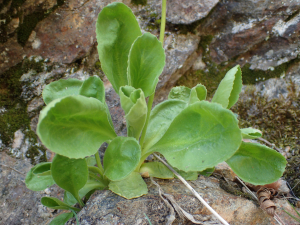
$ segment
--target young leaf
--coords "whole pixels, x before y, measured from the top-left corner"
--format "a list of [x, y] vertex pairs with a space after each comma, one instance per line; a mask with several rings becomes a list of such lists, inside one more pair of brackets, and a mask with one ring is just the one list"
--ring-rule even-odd
[[235, 173], [243, 180], [247, 182], [251, 183], [255, 185], [260, 185], [269, 184], [274, 182], [278, 180], [282, 175], [284, 171], [286, 165], [286, 161], [284, 157], [279, 153], [274, 150], [262, 145], [254, 143], [247, 143], [243, 142], [239, 149], [231, 158], [226, 161]]
[[65, 79], [61, 79], [57, 81], [52, 82], [45, 87], [42, 94], [44, 102], [47, 105], [52, 101], [56, 99], [71, 95], [77, 95], [79, 94], [79, 90], [83, 82], [79, 80], [71, 78], [70, 78], [66, 80]]
[[54, 100], [41, 111], [37, 128], [37, 133], [44, 145], [52, 151], [59, 154], [72, 158], [81, 158], [95, 154], [103, 142], [113, 139], [116, 135], [107, 118], [106, 108], [103, 103], [93, 98], [89, 98], [79, 95], [77, 96], [69, 96], [59, 99]]
[[174, 177], [174, 176], [173, 172], [168, 169], [165, 165], [160, 162], [150, 162], [142, 164], [142, 165], [140, 169], [140, 174], [143, 174], [147, 176], [148, 177], [154, 177], [164, 179], [173, 179]]
[[158, 78], [162, 72], [165, 64], [165, 54], [162, 45], [155, 36], [149, 33], [146, 33], [136, 39], [131, 48], [129, 53], [128, 64], [128, 84], [133, 87], [142, 89], [146, 97], [147, 97], [154, 93], [156, 86], [158, 82]]
[[242, 74], [239, 64], [228, 71], [225, 76], [220, 83], [213, 97], [212, 102], [215, 102], [220, 104], [225, 108], [231, 108], [237, 101], [239, 97], [239, 93], [241, 92], [242, 86], [242, 78], [241, 74]]
[[141, 152], [139, 144], [136, 139], [129, 137], [125, 137], [119, 136], [112, 141], [108, 146], [105, 152], [103, 161], [104, 169], [104, 173], [106, 177], [113, 181], [121, 180], [128, 176], [137, 166], [139, 162], [141, 156]]
[[50, 225], [64, 225], [67, 221], [73, 217], [73, 213], [63, 213], [59, 215], [54, 218], [49, 224]]
[[58, 199], [53, 197], [42, 197], [41, 199], [41, 203], [45, 206], [52, 209], [58, 209], [67, 210], [71, 209], [78, 212], [79, 210], [80, 212], [80, 209], [73, 207], [72, 207]]
[[259, 130], [249, 127], [250, 128], [245, 128], [241, 129], [242, 135], [244, 139], [256, 139], [261, 137], [262, 136], [262, 132]]
[[51, 172], [54, 180], [58, 186], [71, 193], [76, 199], [81, 204], [81, 200], [78, 193], [80, 189], [84, 187], [87, 182], [88, 178], [88, 168], [85, 159], [75, 159], [62, 156], [58, 154], [57, 153], [53, 159], [53, 160], [51, 168]]
[[147, 185], [146, 184], [139, 173], [135, 172], [132, 172], [129, 176], [122, 180], [118, 181], [111, 181], [109, 185], [109, 189], [113, 192], [127, 199], [130, 199], [139, 197], [148, 193]]
[[35, 175], [42, 176], [48, 175], [51, 175], [51, 162], [43, 162], [45, 163], [40, 163], [35, 166], [33, 171], [31, 172]]
[[25, 180], [26, 187], [31, 190], [36, 191], [41, 191], [51, 186], [55, 183], [53, 179], [51, 174], [43, 175], [42, 176], [37, 174], [37, 175], [32, 172], [37, 168], [41, 166], [40, 164], [44, 164], [46, 163], [41, 163], [39, 164], [38, 164], [32, 168], [31, 169], [27, 174]]
[[215, 167], [211, 167], [213, 168], [208, 168], [198, 173], [201, 175], [208, 177], [213, 174], [213, 173], [215, 169]]
[[187, 87], [183, 86], [176, 86], [178, 87], [173, 87], [169, 93], [168, 98], [169, 99], [176, 99], [181, 100], [185, 102], [188, 102], [190, 97], [191, 91], [191, 89]]
[[125, 112], [125, 116], [127, 124], [127, 134], [129, 137], [133, 137], [139, 140], [139, 138], [145, 123], [147, 114], [147, 106], [144, 95], [143, 91], [140, 89], [136, 89], [130, 86], [123, 86], [125, 87], [121, 87], [119, 92], [121, 105], [123, 109]]
[[120, 87], [128, 84], [127, 75], [128, 57], [131, 46], [137, 37], [142, 34], [137, 21], [134, 15], [129, 7], [122, 3], [112, 3], [103, 8], [99, 14], [96, 26], [96, 34], [98, 45], [98, 53], [102, 68], [109, 81], [110, 81], [115, 91], [118, 93]]
[[107, 105], [105, 101], [105, 90], [104, 85], [101, 79], [97, 76], [92, 76], [83, 82], [83, 83], [79, 91], [79, 94], [84, 96], [87, 97], [92, 97], [97, 99], [102, 103], [103, 103], [106, 108], [106, 111], [108, 119], [112, 128], [113, 128], [113, 124], [109, 110]]
[[[82, 199], [88, 193], [93, 190], [103, 190], [106, 186], [98, 181], [96, 181], [92, 179], [88, 179], [84, 187], [79, 190], [79, 197]], [[77, 203], [77, 201], [71, 193], [67, 191], [65, 191], [64, 194], [64, 202], [69, 205], [73, 205]]]
[[144, 143], [143, 145], [142, 154], [146, 154], [151, 147], [162, 137], [169, 127], [171, 123], [174, 119], [183, 109], [187, 107], [187, 103], [183, 101], [173, 99], [175, 100], [167, 100], [155, 106], [150, 115], [150, 120], [148, 125]]
[[191, 92], [189, 98], [189, 104], [192, 104], [199, 101], [205, 100], [207, 95], [207, 90], [205, 86], [201, 84], [199, 84], [197, 85], [191, 89]]
[[207, 168], [212, 167], [221, 162], [231, 157], [238, 149], [241, 143], [242, 138], [237, 119], [231, 111], [224, 108], [219, 104], [214, 103], [210, 103], [206, 101], [200, 101], [188, 106], [174, 119], [168, 129], [163, 136], [149, 151], [152, 152], [159, 152], [164, 155], [170, 164], [175, 167], [186, 172], [191, 171], [201, 171]]

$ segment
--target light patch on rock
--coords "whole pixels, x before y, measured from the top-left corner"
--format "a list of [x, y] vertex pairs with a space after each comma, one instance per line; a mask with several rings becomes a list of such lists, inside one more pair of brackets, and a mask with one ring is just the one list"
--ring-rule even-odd
[[252, 20], [254, 19], [250, 20], [249, 19], [249, 23], [245, 23], [235, 22], [234, 20], [234, 24], [232, 29], [232, 33], [238, 33], [245, 30], [252, 28], [254, 25], [254, 23], [253, 22], [257, 20]]
[[14, 138], [12, 146], [12, 148], [20, 148], [23, 142], [25, 136], [20, 129], [18, 130], [14, 133]]
[[32, 48], [34, 49], [36, 49], [40, 48], [41, 44], [41, 40], [37, 38], [35, 39], [34, 40], [32, 44]]
[[300, 14], [299, 14], [290, 20], [286, 22], [281, 19], [273, 26], [272, 31], [274, 33], [280, 35], [278, 36], [283, 36], [284, 34], [290, 26], [295, 25], [300, 22]]
[[36, 73], [34, 70], [30, 70], [29, 72], [22, 75], [19, 81], [24, 82], [24, 81], [28, 81], [32, 76], [33, 75], [37, 74]]
[[206, 64], [202, 61], [202, 55], [198, 57], [194, 63], [192, 67], [193, 70], [204, 70], [206, 68]]

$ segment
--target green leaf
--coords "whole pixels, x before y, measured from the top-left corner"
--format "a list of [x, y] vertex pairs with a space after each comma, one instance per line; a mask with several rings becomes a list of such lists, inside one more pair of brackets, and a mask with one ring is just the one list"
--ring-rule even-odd
[[213, 168], [208, 168], [198, 173], [201, 175], [208, 177], [213, 174], [213, 173], [215, 169], [215, 167], [211, 167]]
[[[196, 171], [192, 171], [186, 172], [181, 170], [175, 169], [185, 180], [197, 180], [198, 178], [198, 172]], [[176, 176], [175, 176], [176, 178], [178, 177]]]
[[96, 26], [96, 34], [98, 45], [98, 53], [102, 68], [109, 81], [110, 81], [115, 91], [118, 93], [120, 87], [128, 84], [127, 75], [128, 57], [131, 46], [138, 36], [142, 35], [140, 28], [136, 19], [130, 8], [122, 3], [112, 3], [103, 8], [99, 14]]
[[[88, 179], [87, 182], [82, 189], [79, 190], [79, 196], [81, 199], [87, 195], [90, 191], [95, 190], [102, 190], [106, 187], [104, 184], [99, 182], [92, 179]], [[64, 194], [64, 202], [69, 205], [73, 205], [77, 203], [77, 201], [71, 193], [67, 191], [65, 191]]]
[[104, 173], [106, 177], [113, 181], [121, 180], [128, 176], [137, 166], [141, 157], [141, 152], [139, 144], [136, 139], [129, 137], [125, 137], [119, 136], [112, 141], [108, 146], [105, 152], [103, 161], [104, 169]]
[[175, 100], [167, 100], [155, 106], [153, 110], [151, 111], [149, 123], [148, 125], [144, 143], [143, 145], [142, 154], [146, 154], [148, 151], [165, 133], [174, 119], [183, 109], [187, 107], [187, 103], [183, 101], [173, 99]]
[[66, 80], [65, 79], [61, 79], [57, 81], [51, 82], [50, 84], [46, 85], [42, 93], [43, 99], [46, 105], [47, 105], [52, 101], [56, 99], [71, 95], [77, 95], [79, 94], [79, 90], [83, 82], [79, 80], [71, 78], [70, 78]]
[[121, 87], [119, 92], [121, 105], [123, 109], [125, 112], [125, 116], [127, 124], [127, 134], [129, 137], [133, 137], [139, 140], [139, 138], [145, 123], [147, 114], [147, 106], [144, 95], [143, 91], [140, 89], [136, 89], [130, 86], [123, 86], [125, 87]]
[[106, 108], [103, 103], [93, 98], [89, 98], [79, 95], [77, 96], [70, 96], [54, 100], [41, 111], [37, 128], [37, 133], [44, 145], [53, 152], [72, 158], [81, 158], [95, 154], [103, 142], [113, 139], [116, 135], [107, 118]]
[[113, 123], [110, 114], [109, 109], [105, 101], [105, 90], [104, 85], [101, 79], [97, 76], [92, 76], [83, 82], [83, 83], [79, 91], [79, 94], [84, 96], [87, 97], [92, 97], [97, 99], [102, 103], [103, 103], [106, 108], [106, 111], [108, 119], [112, 128], [113, 128]]
[[64, 225], [67, 221], [73, 217], [73, 213], [63, 213], [59, 215], [54, 218], [49, 224], [50, 225]]
[[170, 164], [175, 167], [186, 172], [191, 171], [200, 171], [212, 167], [221, 162], [230, 158], [238, 149], [241, 143], [242, 137], [240, 130], [238, 127], [238, 121], [232, 112], [224, 108], [220, 104], [210, 103], [206, 101], [201, 101], [188, 106], [175, 118], [164, 135], [149, 151], [152, 152], [159, 152], [164, 155]]
[[53, 197], [42, 197], [41, 199], [41, 203], [45, 206], [52, 209], [56, 209], [67, 210], [71, 209], [78, 212], [79, 210], [80, 212], [80, 209], [73, 207], [72, 207], [58, 199]]
[[284, 157], [279, 153], [274, 150], [262, 145], [254, 143], [247, 143], [243, 142], [239, 149], [231, 158], [226, 161], [235, 173], [243, 180], [247, 182], [251, 183], [255, 185], [260, 185], [269, 184], [274, 182], [278, 180], [282, 175], [285, 169], [286, 163], [287, 163]]
[[84, 187], [87, 182], [88, 178], [88, 167], [86, 162], [85, 159], [75, 159], [62, 156], [58, 154], [57, 153], [53, 159], [53, 160], [51, 168], [51, 172], [54, 180], [58, 186], [71, 193], [76, 199], [81, 204], [81, 200], [78, 193], [80, 189]]
[[188, 102], [190, 97], [191, 91], [191, 89], [187, 87], [183, 86], [176, 86], [178, 87], [173, 87], [169, 93], [168, 98], [169, 99], [176, 99], [181, 100], [185, 102]]
[[174, 176], [173, 172], [168, 169], [165, 165], [160, 162], [149, 162], [142, 164], [142, 165], [140, 169], [140, 173], [145, 175], [147, 177], [154, 177], [164, 179], [173, 179], [174, 177]]
[[164, 50], [160, 41], [153, 35], [149, 33], [145, 33], [136, 39], [131, 48], [129, 53], [128, 64], [128, 84], [133, 87], [142, 89], [146, 97], [147, 97], [154, 93], [156, 86], [158, 82], [158, 78], [162, 72], [165, 64], [165, 55]]
[[189, 104], [192, 104], [199, 101], [205, 100], [207, 95], [207, 90], [205, 86], [201, 84], [199, 84], [197, 85], [191, 89], [191, 92], [189, 98]]
[[45, 163], [40, 163], [35, 166], [34, 168], [35, 168], [32, 172], [34, 175], [43, 176], [51, 175], [51, 162], [43, 162]]
[[130, 199], [139, 197], [148, 193], [147, 185], [146, 184], [139, 173], [135, 172], [133, 172], [125, 179], [118, 181], [111, 181], [109, 185], [109, 189], [113, 192], [127, 199]]
[[55, 183], [53, 179], [51, 174], [46, 175], [42, 175], [34, 174], [33, 171], [37, 168], [41, 166], [40, 164], [42, 164], [43, 165], [47, 163], [42, 163], [38, 164], [32, 168], [31, 169], [27, 174], [25, 180], [26, 187], [31, 190], [36, 191], [41, 191], [51, 186]]
[[96, 164], [96, 160], [94, 155], [93, 155], [89, 157], [86, 157], [85, 159], [86, 161], [88, 166], [95, 166]]
[[241, 75], [242, 73], [239, 65], [238, 65], [228, 71], [225, 76], [220, 83], [213, 97], [212, 102], [215, 102], [220, 104], [225, 108], [231, 108], [237, 101], [239, 97], [239, 93], [241, 92], [242, 86], [242, 77]]
[[245, 128], [241, 129], [242, 135], [244, 139], [256, 139], [261, 137], [262, 136], [262, 132], [259, 130], [249, 127], [250, 128]]

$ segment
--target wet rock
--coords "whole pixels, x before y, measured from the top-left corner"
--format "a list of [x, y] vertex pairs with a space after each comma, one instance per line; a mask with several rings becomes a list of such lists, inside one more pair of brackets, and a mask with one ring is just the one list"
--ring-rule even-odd
[[[94, 194], [84, 208], [78, 215], [80, 224], [148, 224], [145, 214], [149, 218], [152, 224], [165, 224], [170, 213], [168, 208], [159, 197], [157, 187], [150, 182], [149, 179], [146, 179], [149, 189], [149, 194], [136, 199], [127, 200], [109, 191], [99, 191]], [[262, 211], [259, 207], [256, 202], [237, 196], [232, 195], [226, 192], [219, 187], [219, 181], [212, 177], [208, 178], [200, 177], [196, 181], [190, 182], [193, 187], [225, 220], [231, 224], [258, 224], [265, 225], [278, 224], [275, 220]], [[174, 180], [156, 180], [165, 193], [172, 194], [180, 206], [189, 213], [193, 215], [199, 220], [211, 214], [191, 193], [178, 179]], [[284, 220], [285, 224], [295, 224], [294, 221], [281, 210], [278, 211], [279, 216]], [[275, 200], [277, 207], [283, 206], [287, 211], [292, 212], [291, 207], [283, 200]], [[172, 224], [190, 224], [189, 222], [181, 219], [177, 216], [177, 220]], [[214, 218], [210, 220], [206, 218], [203, 224], [211, 224], [212, 220], [215, 222]], [[68, 224], [76, 224], [75, 220], [68, 222]]]

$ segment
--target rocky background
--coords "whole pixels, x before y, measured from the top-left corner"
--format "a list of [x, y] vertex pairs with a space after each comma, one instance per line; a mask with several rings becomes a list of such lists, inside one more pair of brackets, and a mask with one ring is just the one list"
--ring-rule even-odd
[[[299, 179], [299, 159], [292, 157], [299, 155], [300, 111], [299, 89], [300, 83], [300, 4], [299, 0], [171, 0], [167, 6], [167, 23], [164, 47], [166, 51], [167, 62], [157, 88], [156, 102], [163, 101], [173, 85], [185, 85], [191, 87], [199, 83], [206, 85], [211, 96], [226, 72], [236, 64], [240, 64], [243, 72], [244, 91], [241, 100], [234, 109], [240, 116], [244, 126], [262, 127], [268, 140], [285, 150], [285, 155], [291, 159], [287, 180], [294, 174], [296, 180], [290, 180], [296, 184]], [[104, 76], [97, 54], [95, 28], [97, 16], [103, 7], [113, 1], [107, 0], [0, 0], [0, 206], [3, 210], [0, 216], [0, 224], [47, 224], [57, 212], [49, 211], [38, 202], [42, 195], [62, 196], [61, 191], [55, 186], [48, 189], [43, 193], [38, 193], [27, 190], [24, 181], [24, 176], [31, 166], [51, 156], [39, 141], [35, 133], [39, 112], [44, 105], [41, 96], [44, 86], [54, 80], [72, 77], [85, 80], [90, 75], [98, 75], [104, 80], [107, 92], [107, 99], [117, 131], [124, 134], [124, 120], [117, 96]], [[258, 208], [255, 202], [229, 194], [220, 189], [219, 180], [212, 178], [205, 180], [212, 188], [215, 197], [209, 197], [209, 188], [200, 190], [231, 224], [270, 224], [276, 223]], [[161, 8], [159, 0], [123, 0], [134, 12], [143, 30], [159, 36], [159, 29]], [[156, 202], [152, 208], [135, 207], [143, 210], [135, 213], [140, 216], [124, 224], [147, 224], [144, 213], [148, 215], [153, 224], [164, 223], [168, 211], [161, 211], [162, 215], [153, 215], [165, 207], [152, 189], [151, 195], [136, 201]], [[127, 218], [128, 212], [116, 212], [112, 211], [96, 218], [104, 220], [102, 224], [116, 224]], [[98, 198], [109, 199], [116, 199], [116, 203], [125, 201], [110, 193], [105, 192], [93, 197], [88, 206], [100, 210], [95, 206]], [[182, 199], [191, 194], [185, 192], [183, 187], [176, 187], [174, 193], [183, 205], [188, 203]], [[203, 209], [191, 210], [195, 214], [204, 214]], [[103, 200], [100, 205], [105, 201], [110, 208], [110, 201]], [[281, 202], [286, 208], [290, 209], [288, 204]], [[113, 220], [108, 215], [117, 216]], [[87, 221], [84, 215], [81, 221]], [[168, 182], [161, 182], [168, 187]], [[286, 224], [296, 224], [290, 221]], [[86, 222], [82, 224], [97, 224]], [[222, 200], [225, 195], [227, 200]]]

